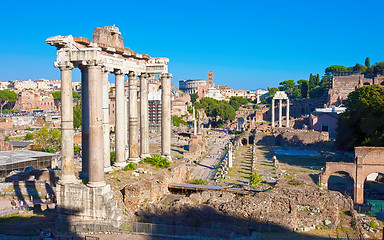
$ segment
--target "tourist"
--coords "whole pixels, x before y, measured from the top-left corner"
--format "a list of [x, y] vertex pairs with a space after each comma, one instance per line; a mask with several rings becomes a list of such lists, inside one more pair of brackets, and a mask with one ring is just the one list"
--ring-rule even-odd
[[13, 197], [11, 201], [12, 209], [16, 209], [17, 204], [15, 200], [14, 199]]
[[43, 240], [44, 238], [44, 232], [41, 228], [40, 231], [39, 240]]

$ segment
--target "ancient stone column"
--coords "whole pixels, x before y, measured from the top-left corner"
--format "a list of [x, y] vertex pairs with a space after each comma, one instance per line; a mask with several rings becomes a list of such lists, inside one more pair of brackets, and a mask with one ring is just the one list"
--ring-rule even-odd
[[103, 129], [102, 86], [102, 74], [101, 67], [95, 63], [88, 66], [88, 77], [89, 83], [88, 87], [89, 101], [89, 159], [88, 187], [98, 187], [105, 186], [104, 175], [104, 158]]
[[109, 114], [109, 96], [108, 79], [109, 71], [103, 69], [102, 80], [102, 97], [103, 119], [103, 139], [104, 145], [103, 150], [104, 168], [104, 172], [108, 172], [112, 171], [112, 167], [110, 165], [110, 135]]
[[195, 115], [196, 117], [195, 108], [194, 106], [193, 108], [193, 116], [194, 128], [194, 132], [193, 133], [195, 137], [197, 134], [197, 123]]
[[62, 175], [60, 181], [62, 184], [75, 183], [77, 180], [74, 174], [74, 157], [73, 124], [73, 106], [72, 83], [72, 72], [73, 66], [70, 62], [59, 66], [61, 73], [61, 131], [62, 137], [61, 142], [62, 148], [61, 152], [62, 166]]
[[162, 155], [170, 160], [171, 160], [171, 82], [172, 74], [166, 73], [162, 74], [161, 73], [162, 89], [162, 94], [161, 98], [162, 104], [162, 109], [161, 130], [161, 151]]
[[126, 166], [125, 151], [125, 144], [124, 139], [125, 129], [124, 125], [125, 121], [124, 119], [125, 115], [125, 111], [124, 82], [124, 76], [123, 72], [119, 70], [115, 72], [115, 154], [116, 158], [115, 161], [114, 166], [118, 167], [122, 167]]
[[290, 117], [289, 112], [289, 106], [290, 108], [289, 103], [289, 99], [285, 100], [287, 101], [286, 114], [287, 121], [286, 122], [286, 127], [289, 128], [290, 127], [289, 120], [289, 115]]
[[281, 129], [282, 125], [282, 99], [279, 99], [279, 126]]
[[276, 100], [272, 99], [272, 105], [271, 112], [272, 116], [271, 119], [272, 128], [276, 127], [275, 126], [275, 101]]
[[129, 76], [129, 162], [139, 162], [139, 141], [138, 143], [139, 137], [138, 109], [137, 102], [137, 77], [135, 73], [134, 72], [130, 72], [128, 76]]
[[82, 137], [82, 169], [80, 173], [80, 178], [86, 180], [88, 179], [88, 175], [89, 169], [88, 170], [89, 162], [89, 120], [88, 87], [88, 71], [87, 67], [83, 66], [80, 66], [81, 72], [81, 103], [82, 107], [81, 110], [82, 114], [81, 117], [82, 125], [81, 123]]
[[229, 149], [228, 150], [228, 168], [234, 167], [233, 166], [233, 147], [231, 143], [228, 144]]
[[148, 74], [145, 73], [140, 75], [140, 141], [140, 156], [141, 158], [145, 158], [149, 156], [149, 126], [148, 105]]

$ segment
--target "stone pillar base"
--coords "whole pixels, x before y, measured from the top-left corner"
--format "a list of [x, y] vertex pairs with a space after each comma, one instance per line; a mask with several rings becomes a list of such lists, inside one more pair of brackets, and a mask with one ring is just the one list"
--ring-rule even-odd
[[128, 161], [130, 163], [138, 163], [140, 160], [140, 158], [129, 158]]
[[167, 159], [171, 162], [172, 162], [172, 157], [170, 155], [168, 156], [163, 155], [161, 156]]
[[109, 167], [104, 168], [104, 173], [108, 173], [113, 171], [113, 169], [110, 165]]
[[126, 162], [115, 162], [113, 166], [115, 168], [119, 169], [123, 168], [129, 164]]
[[151, 157], [151, 155], [149, 154], [143, 154], [139, 157], [142, 159], [145, 159], [147, 157]]
[[122, 218], [122, 211], [117, 206], [117, 201], [113, 200], [113, 193], [110, 188], [110, 185], [106, 185], [96, 188], [92, 188], [82, 184], [67, 184], [65, 185], [57, 184], [57, 202], [58, 200], [57, 208], [59, 216], [58, 221], [67, 223], [70, 225], [84, 224], [97, 221], [102, 222], [108, 222], [114, 226], [118, 226]]
[[64, 175], [62, 176], [61, 176], [58, 183], [61, 184], [77, 184], [81, 182], [79, 179], [78, 179], [73, 175]]
[[89, 182], [88, 181], [87, 186], [93, 188], [103, 187], [107, 184], [106, 183], [105, 181], [101, 181], [99, 182]]

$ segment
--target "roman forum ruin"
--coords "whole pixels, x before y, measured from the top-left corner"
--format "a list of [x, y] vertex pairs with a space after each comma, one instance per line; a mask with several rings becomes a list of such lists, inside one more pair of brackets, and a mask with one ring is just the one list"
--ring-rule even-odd
[[274, 96], [272, 100], [272, 109], [271, 107], [272, 113], [272, 120], [271, 118], [272, 128], [276, 127], [275, 126], [275, 100], [279, 100], [279, 120], [278, 118], [279, 124], [279, 128], [283, 127], [282, 126], [282, 101], [285, 100], [286, 100], [286, 127], [289, 128], [289, 99], [285, 92], [283, 91], [277, 91]]
[[[105, 189], [104, 171], [110, 171], [112, 167], [122, 168], [130, 162], [136, 163], [142, 158], [149, 155], [149, 130], [147, 78], [159, 73], [162, 89], [161, 153], [164, 157], [171, 158], [171, 79], [172, 75], [168, 73], [168, 58], [152, 58], [145, 54], [139, 54], [124, 46], [123, 40], [117, 27], [113, 26], [94, 29], [92, 41], [84, 37], [62, 36], [55, 36], [47, 39], [46, 43], [57, 48], [57, 61], [53, 64], [61, 70], [62, 95], [61, 99], [62, 133], [62, 174], [58, 194], [58, 207], [67, 208], [74, 205], [73, 201], [92, 201], [91, 193], [105, 195], [109, 188]], [[81, 175], [87, 180], [86, 189], [73, 186], [80, 182], [75, 176], [73, 138], [73, 108], [72, 85], [72, 70], [75, 66], [81, 70], [82, 102], [82, 140], [83, 154]], [[116, 114], [115, 144], [116, 158], [114, 166], [110, 166], [110, 140], [108, 82], [108, 74], [112, 72], [115, 76]], [[84, 218], [103, 219], [108, 217], [105, 212], [93, 215], [86, 213], [87, 206], [77, 204], [78, 215]], [[129, 86], [128, 97], [124, 92], [124, 78], [127, 74]], [[81, 199], [75, 193], [80, 191], [85, 199]], [[93, 204], [100, 205], [105, 204], [101, 202]], [[94, 208], [103, 208], [90, 204]], [[138, 81], [140, 81], [140, 88], [138, 89]], [[124, 140], [128, 138], [128, 144]], [[125, 137], [128, 132], [129, 138]], [[127, 152], [125, 146], [129, 147]], [[96, 188], [104, 189], [100, 191]]]

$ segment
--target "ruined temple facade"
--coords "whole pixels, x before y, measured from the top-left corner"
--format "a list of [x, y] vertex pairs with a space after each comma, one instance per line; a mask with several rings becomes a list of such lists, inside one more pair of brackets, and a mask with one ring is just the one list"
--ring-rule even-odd
[[384, 85], [384, 76], [366, 77], [362, 74], [349, 74], [351, 75], [346, 74], [347, 75], [335, 75], [332, 79], [331, 85], [328, 93], [328, 97], [327, 106], [333, 106], [331, 105], [339, 106], [343, 101], [343, 100], [347, 99], [349, 93], [355, 91], [358, 87], [368, 86], [373, 84]]
[[[161, 116], [161, 152], [164, 157], [171, 158], [171, 79], [172, 75], [168, 73], [168, 58], [152, 58], [146, 54], [139, 54], [124, 46], [123, 40], [117, 27], [113, 26], [94, 29], [92, 41], [84, 37], [62, 36], [58, 35], [47, 39], [46, 43], [57, 48], [57, 58], [54, 65], [61, 70], [61, 115], [62, 149], [61, 153], [62, 165], [62, 175], [57, 187], [58, 197], [58, 210], [61, 215], [68, 215], [76, 221], [91, 220], [111, 221], [116, 224], [121, 216], [116, 203], [112, 198], [111, 190], [104, 180], [104, 172], [122, 168], [130, 162], [138, 162], [149, 155], [148, 85], [151, 78], [158, 75], [162, 86], [161, 99], [162, 103]], [[80, 184], [75, 174], [74, 163], [74, 148], [72, 82], [72, 70], [76, 67], [81, 70], [82, 117], [82, 165], [81, 176], [87, 185]], [[108, 78], [109, 74], [115, 74], [115, 144], [116, 160], [113, 166], [110, 165], [110, 150], [109, 95]], [[125, 76], [129, 77], [125, 84]]]

